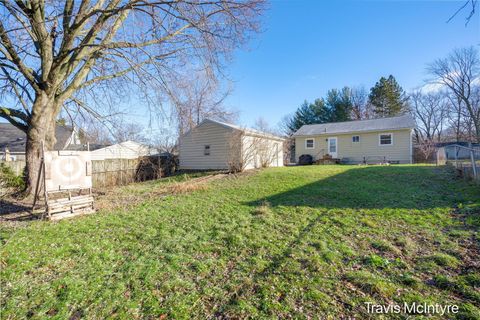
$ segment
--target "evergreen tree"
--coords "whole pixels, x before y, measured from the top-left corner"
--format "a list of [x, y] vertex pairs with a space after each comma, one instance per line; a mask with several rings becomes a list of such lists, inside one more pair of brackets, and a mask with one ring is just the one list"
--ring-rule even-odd
[[325, 99], [323, 98], [316, 99], [313, 103], [309, 103], [306, 101], [298, 108], [288, 123], [288, 129], [292, 132], [294, 132], [304, 125], [313, 124], [318, 124], [332, 122], [347, 121], [351, 119], [353, 104], [351, 97], [351, 88], [345, 87], [341, 90], [335, 89], [329, 90]]
[[351, 88], [345, 87], [340, 90], [336, 89], [332, 89], [327, 92], [327, 96], [325, 102], [328, 108], [329, 115], [328, 118], [328, 122], [336, 122], [347, 121], [351, 120], [351, 116], [353, 105], [351, 97]]
[[294, 114], [287, 127], [293, 132], [297, 131], [301, 127], [304, 125], [311, 124], [323, 123], [328, 122], [330, 118], [330, 114], [323, 100], [324, 99], [316, 99], [313, 104], [306, 101], [300, 106]]
[[379, 117], [395, 116], [407, 112], [408, 108], [407, 98], [405, 92], [392, 75], [387, 78], [381, 77], [380, 79], [371, 90], [369, 97], [369, 101], [373, 107], [374, 116]]

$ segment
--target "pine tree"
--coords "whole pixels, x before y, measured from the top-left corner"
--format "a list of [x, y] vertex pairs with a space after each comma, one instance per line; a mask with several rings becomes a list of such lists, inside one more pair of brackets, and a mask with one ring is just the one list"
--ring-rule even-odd
[[371, 90], [369, 97], [369, 101], [373, 107], [373, 112], [376, 117], [382, 117], [395, 116], [404, 113], [408, 111], [408, 99], [404, 91], [393, 76], [391, 75], [387, 78], [381, 77], [380, 79]]
[[347, 121], [351, 120], [351, 116], [353, 105], [351, 97], [351, 89], [345, 86], [342, 90], [334, 89], [327, 91], [326, 103], [329, 113], [329, 117], [328, 122], [336, 122]]
[[301, 126], [309, 124], [315, 124], [328, 122], [330, 118], [330, 114], [327, 108], [323, 99], [316, 99], [313, 103], [309, 103], [306, 101], [300, 106], [294, 114], [287, 127], [293, 132], [297, 131]]
[[351, 97], [351, 89], [345, 86], [342, 90], [334, 89], [329, 90], [325, 99], [323, 98], [316, 99], [313, 103], [309, 103], [306, 101], [297, 109], [287, 126], [290, 131], [294, 132], [304, 125], [313, 124], [318, 124], [332, 122], [347, 121], [351, 119], [353, 104]]

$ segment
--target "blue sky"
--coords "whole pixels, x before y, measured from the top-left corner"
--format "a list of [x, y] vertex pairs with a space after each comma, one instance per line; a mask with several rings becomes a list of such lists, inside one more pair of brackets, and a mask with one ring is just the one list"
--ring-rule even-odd
[[252, 126], [258, 117], [262, 117], [275, 126], [284, 115], [294, 112], [304, 99], [311, 100], [323, 96], [330, 88], [364, 85], [367, 90], [382, 76], [393, 74], [405, 89], [409, 90], [422, 85], [427, 77], [425, 70], [426, 64], [446, 55], [454, 48], [480, 44], [480, 21], [477, 14], [466, 28], [465, 25], [466, 10], [453, 21], [447, 24], [447, 20], [464, 1], [403, 1], [323, 0], [281, 1], [271, 1], [270, 8], [263, 20], [263, 32], [250, 42], [247, 50], [238, 51], [229, 69], [230, 77], [235, 80], [235, 90], [225, 103], [240, 112], [239, 123]]
[[[227, 106], [239, 112], [239, 124], [253, 126], [257, 118], [262, 117], [274, 128], [284, 115], [293, 113], [305, 99], [310, 101], [325, 95], [328, 89], [363, 85], [368, 91], [381, 76], [394, 75], [405, 90], [409, 90], [423, 85], [427, 75], [424, 69], [428, 63], [445, 56], [455, 48], [480, 44], [480, 20], [478, 12], [473, 18], [469, 25], [465, 27], [465, 18], [468, 12], [464, 11], [450, 23], [445, 22], [465, 1], [425, 0], [421, 1], [391, 0], [271, 0], [269, 9], [263, 17], [263, 32], [255, 36], [245, 49], [236, 51], [233, 62], [227, 67], [227, 73], [234, 82], [234, 91], [226, 102]], [[146, 132], [157, 132], [157, 127], [147, 128], [151, 114], [147, 109], [139, 106], [134, 114], [126, 114], [126, 120], [144, 124]]]

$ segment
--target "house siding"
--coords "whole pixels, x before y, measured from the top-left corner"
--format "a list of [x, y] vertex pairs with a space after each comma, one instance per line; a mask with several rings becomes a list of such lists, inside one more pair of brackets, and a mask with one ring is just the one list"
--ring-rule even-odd
[[132, 141], [127, 141], [121, 143], [98, 149], [91, 152], [91, 159], [94, 160], [117, 159], [135, 159], [143, 156], [147, 156], [156, 153], [145, 145], [140, 144]]
[[[195, 128], [181, 138], [179, 145], [179, 163], [180, 169], [192, 170], [213, 169], [228, 169], [228, 164], [230, 144], [230, 140], [233, 136], [233, 130], [213, 123], [206, 122]], [[210, 145], [210, 155], [204, 155], [205, 145]]]
[[[283, 142], [271, 139], [267, 139], [263, 138], [261, 142], [262, 146], [268, 148], [268, 157], [270, 160], [269, 167], [279, 167], [283, 166]], [[261, 167], [261, 157], [255, 149], [254, 155], [248, 156], [249, 150], [248, 152], [249, 146], [255, 145], [259, 138], [254, 136], [244, 135], [242, 141], [242, 153], [244, 156], [244, 161], [246, 161], [245, 169], [252, 169]]]
[[[412, 129], [405, 129], [401, 130], [392, 130], [368, 132], [353, 132], [346, 134], [326, 134], [308, 137], [295, 137], [295, 160], [298, 162], [299, 157], [304, 154], [309, 154], [316, 160], [321, 158], [328, 152], [326, 139], [329, 137], [337, 137], [337, 158], [346, 160], [349, 163], [362, 163], [365, 156], [366, 162], [373, 163], [385, 160], [390, 161], [398, 161], [401, 163], [411, 163], [412, 159], [411, 149], [412, 145]], [[379, 145], [379, 134], [392, 133], [393, 145]], [[313, 138], [315, 141], [313, 149], [305, 149], [305, 139]], [[352, 143], [352, 136], [360, 136], [360, 142], [356, 143]]]
[[[278, 159], [273, 160], [270, 166], [283, 166], [283, 145], [282, 141], [273, 139], [254, 137], [247, 134], [242, 135], [240, 140], [240, 131], [217, 124], [213, 122], [204, 122], [179, 139], [179, 168], [185, 170], [202, 170], [209, 169], [224, 170], [229, 169], [229, 163], [233, 161], [240, 162], [241, 156], [251, 152], [247, 150], [254, 139], [260, 139], [264, 140], [269, 148], [278, 148]], [[260, 167], [260, 162], [257, 156], [253, 156], [247, 161], [245, 169], [251, 169]], [[204, 155], [205, 145], [210, 145], [210, 155]]]

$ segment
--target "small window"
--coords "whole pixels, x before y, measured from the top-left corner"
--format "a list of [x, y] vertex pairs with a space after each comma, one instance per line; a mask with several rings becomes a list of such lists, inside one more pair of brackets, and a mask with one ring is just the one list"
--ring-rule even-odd
[[306, 139], [305, 142], [305, 148], [308, 149], [313, 149], [314, 147], [314, 139]]
[[205, 145], [204, 148], [204, 155], [210, 155], [210, 145]]
[[382, 145], [392, 145], [392, 134], [388, 133], [390, 134], [380, 134], [379, 137], [379, 144]]
[[360, 138], [357, 134], [357, 136], [352, 136], [352, 141], [353, 143], [357, 143], [360, 142]]

